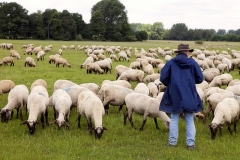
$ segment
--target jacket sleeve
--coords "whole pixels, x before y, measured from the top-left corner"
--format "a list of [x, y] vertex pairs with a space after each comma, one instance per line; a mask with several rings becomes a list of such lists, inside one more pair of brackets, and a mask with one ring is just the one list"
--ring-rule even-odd
[[168, 85], [171, 73], [171, 60], [167, 62], [164, 66], [161, 71], [160, 80], [166, 87]]
[[204, 79], [202, 72], [198, 64], [196, 62], [195, 64], [195, 80], [196, 84], [202, 83]]

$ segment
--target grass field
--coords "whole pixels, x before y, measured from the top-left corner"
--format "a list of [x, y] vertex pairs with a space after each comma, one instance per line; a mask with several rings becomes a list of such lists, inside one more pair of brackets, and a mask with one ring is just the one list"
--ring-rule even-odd
[[[208, 119], [206, 124], [196, 120], [195, 122], [197, 130], [196, 141], [196, 150], [190, 151], [186, 150], [185, 137], [185, 124], [183, 120], [180, 120], [178, 148], [169, 148], [166, 146], [168, 141], [168, 132], [161, 121], [158, 119], [160, 130], [156, 130], [153, 119], [149, 118], [145, 126], [143, 131], [133, 129], [128, 121], [126, 126], [123, 125], [123, 115], [125, 108], [119, 113], [118, 107], [110, 106], [109, 115], [104, 115], [103, 120], [103, 125], [109, 130], [104, 132], [101, 140], [95, 140], [94, 135], [89, 135], [87, 129], [87, 124], [85, 118], [81, 119], [82, 128], [77, 129], [77, 115], [76, 108], [71, 109], [70, 122], [70, 130], [62, 129], [58, 130], [56, 125], [50, 124], [45, 130], [38, 126], [34, 135], [29, 135], [28, 130], [26, 125], [20, 125], [20, 123], [28, 118], [27, 113], [23, 112], [23, 120], [16, 119], [16, 110], [12, 119], [7, 124], [3, 123], [0, 124], [0, 137], [1, 141], [0, 148], [0, 159], [5, 160], [25, 160], [56, 159], [60, 160], [73, 159], [122, 159], [126, 160], [137, 159], [164, 159], [162, 160], [173, 159], [183, 160], [190, 159], [198, 160], [207, 159], [215, 160], [228, 159], [238, 159], [239, 154], [238, 150], [240, 147], [240, 133], [231, 136], [224, 125], [222, 138], [217, 134], [216, 140], [211, 140], [210, 135], [210, 131], [207, 126], [212, 120]], [[71, 44], [76, 45], [101, 45], [106, 46], [117, 45], [123, 47], [129, 47], [148, 50], [149, 48], [164, 47], [176, 48], [179, 43], [189, 43], [191, 48], [196, 48], [200, 49], [203, 46], [194, 45], [194, 42], [166, 41], [128, 42], [111, 42], [73, 41], [49, 41], [27, 40], [7, 40], [3, 39], [0, 43], [12, 43], [21, 56], [21, 60], [15, 60], [15, 66], [0, 66], [0, 79], [9, 79], [15, 82], [16, 85], [23, 84], [29, 88], [35, 80], [40, 78], [46, 80], [48, 85], [47, 89], [50, 96], [52, 95], [54, 82], [59, 79], [67, 79], [79, 84], [84, 83], [93, 82], [101, 86], [101, 82], [106, 79], [115, 80], [115, 67], [120, 64], [127, 66], [135, 59], [133, 51], [129, 62], [113, 62], [113, 69], [111, 74], [86, 74], [85, 69], [80, 69], [80, 65], [84, 62], [87, 56], [83, 51], [71, 50], [64, 50], [62, 57], [68, 60], [72, 67], [71, 68], [63, 67], [58, 68], [53, 64], [48, 64], [48, 56], [51, 54], [56, 54], [59, 48], [63, 45], [71, 46]], [[25, 59], [28, 55], [23, 54], [25, 50], [20, 48], [22, 45], [32, 43], [36, 46], [40, 45], [45, 46], [50, 44], [54, 45], [52, 51], [46, 54], [44, 61], [36, 61], [37, 67], [24, 67], [24, 63]], [[218, 42], [205, 42], [204, 46], [209, 50], [227, 51], [227, 48], [240, 50], [240, 43]], [[136, 127], [140, 128], [142, 117], [134, 113], [133, 120]], [[1, 109], [7, 104], [7, 98], [8, 94], [1, 94], [0, 98]], [[0, 59], [9, 55], [9, 50], [0, 49]], [[49, 109], [49, 121], [53, 121], [53, 108]], [[236, 70], [231, 73], [235, 79], [239, 78], [238, 71]], [[137, 83], [132, 83], [133, 88]], [[36, 54], [31, 56], [35, 58]], [[237, 127], [239, 129], [239, 123]]]

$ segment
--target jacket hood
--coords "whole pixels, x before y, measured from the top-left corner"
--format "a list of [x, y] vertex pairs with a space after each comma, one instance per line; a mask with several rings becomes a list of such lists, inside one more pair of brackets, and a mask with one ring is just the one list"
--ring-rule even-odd
[[174, 63], [178, 65], [179, 67], [183, 69], [188, 68], [192, 68], [194, 67], [192, 61], [192, 59], [187, 57], [187, 55], [183, 53], [178, 53], [176, 57], [172, 59]]

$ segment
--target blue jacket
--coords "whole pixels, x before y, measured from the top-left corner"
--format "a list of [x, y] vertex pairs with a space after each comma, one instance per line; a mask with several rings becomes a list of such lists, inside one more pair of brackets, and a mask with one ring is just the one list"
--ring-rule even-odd
[[200, 84], [203, 80], [203, 75], [201, 70], [199, 66], [194, 59], [190, 58], [189, 58], [183, 53], [178, 53], [176, 57], [167, 62], [161, 71], [160, 80], [165, 86], [167, 86], [160, 104], [159, 110], [163, 111], [167, 113], [179, 113], [182, 111], [194, 112], [198, 112], [203, 110], [203, 105], [197, 92], [195, 83], [196, 84]]

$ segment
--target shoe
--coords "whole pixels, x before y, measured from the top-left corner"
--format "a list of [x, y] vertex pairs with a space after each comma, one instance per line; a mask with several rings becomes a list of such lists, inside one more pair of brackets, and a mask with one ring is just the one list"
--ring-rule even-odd
[[194, 150], [196, 148], [195, 145], [191, 145], [193, 146], [187, 146], [187, 149], [190, 150]]
[[176, 148], [178, 146], [176, 145], [170, 144], [166, 145], [169, 147]]

